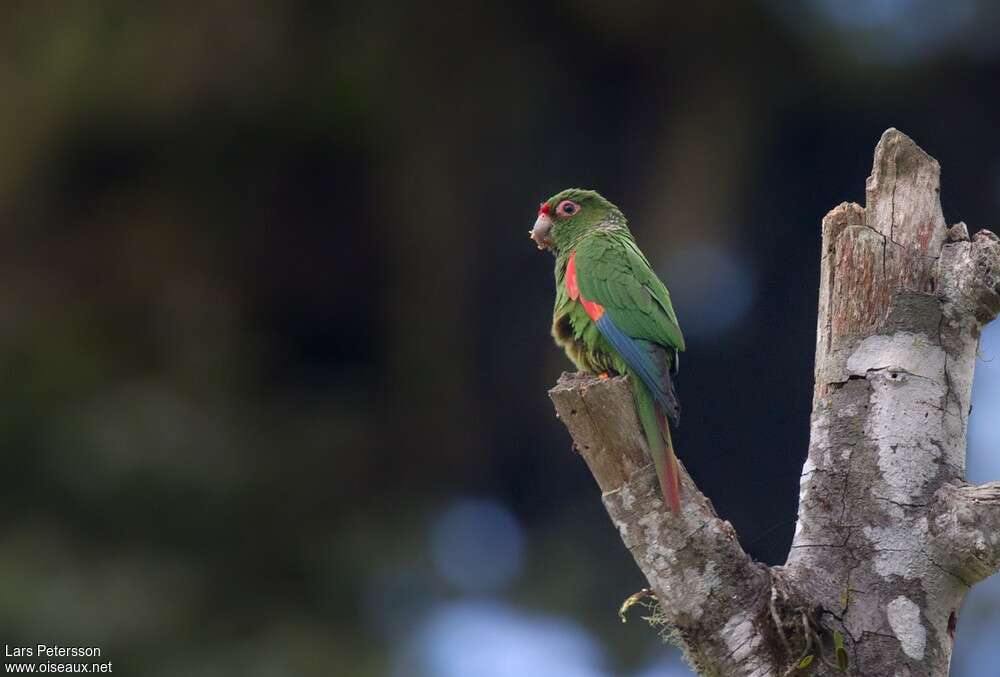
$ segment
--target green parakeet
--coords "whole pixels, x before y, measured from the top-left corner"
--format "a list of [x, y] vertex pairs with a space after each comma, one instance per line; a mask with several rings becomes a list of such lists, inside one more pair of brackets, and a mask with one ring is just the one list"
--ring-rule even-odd
[[540, 249], [548, 249], [556, 256], [555, 271], [556, 292], [551, 335], [579, 369], [602, 375], [612, 373], [628, 375], [638, 415], [665, 499], [674, 514], [680, 513], [680, 492], [678, 468], [668, 420], [677, 426], [680, 411], [672, 380], [678, 369], [678, 354], [686, 347], [668, 292], [637, 245], [620, 210], [595, 191], [569, 188], [541, 203], [531, 236]]

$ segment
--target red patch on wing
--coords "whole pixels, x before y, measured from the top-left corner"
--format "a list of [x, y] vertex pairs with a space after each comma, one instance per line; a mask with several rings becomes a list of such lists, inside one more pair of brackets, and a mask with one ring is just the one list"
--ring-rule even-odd
[[577, 281], [575, 262], [575, 251], [570, 254], [566, 269], [565, 278], [565, 286], [568, 296], [573, 300], [579, 299], [589, 317], [595, 322], [603, 316], [604, 312], [604, 308], [601, 304], [591, 301], [586, 300], [580, 293]]
[[580, 301], [588, 315], [595, 322], [601, 318], [605, 312], [604, 308], [601, 304], [591, 301], [585, 300], [581, 295]]
[[564, 281], [565, 279], [565, 287], [570, 299], [575, 300], [579, 297], [579, 290], [576, 277], [575, 258], [575, 250], [570, 255], [568, 261]]

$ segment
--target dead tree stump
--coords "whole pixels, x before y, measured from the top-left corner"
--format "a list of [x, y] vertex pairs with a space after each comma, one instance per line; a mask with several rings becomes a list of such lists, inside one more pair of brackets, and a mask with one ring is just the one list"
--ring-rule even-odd
[[856, 676], [947, 676], [959, 609], [970, 587], [1000, 569], [1000, 481], [974, 487], [965, 482], [965, 446], [973, 372], [982, 328], [1000, 312], [1000, 239], [985, 229], [970, 240], [964, 223], [947, 228], [939, 201], [939, 164], [905, 135], [892, 128], [881, 136], [866, 189], [866, 206], [843, 203], [824, 217], [811, 439], [803, 470], [796, 533], [785, 566], [769, 567], [752, 560], [741, 548], [735, 533], [682, 469], [683, 513], [675, 519], [661, 502], [625, 378], [602, 381], [586, 374], [564, 375], [549, 395], [599, 485], [609, 515], [662, 604], [662, 614], [674, 628], [693, 667], [703, 675], [778, 676], [789, 674], [833, 675], [846, 672]]

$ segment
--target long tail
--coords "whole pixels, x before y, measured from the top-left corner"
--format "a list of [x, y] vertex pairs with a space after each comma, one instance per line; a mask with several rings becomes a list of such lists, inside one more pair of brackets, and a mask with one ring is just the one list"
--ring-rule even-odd
[[643, 428], [650, 454], [652, 458], [664, 500], [674, 515], [679, 515], [681, 510], [679, 468], [672, 441], [668, 420], [648, 389], [637, 379], [630, 379], [633, 384], [633, 392], [639, 418]]
[[654, 461], [663, 494], [666, 498], [674, 515], [679, 515], [681, 510], [680, 497], [680, 481], [678, 461], [674, 450], [668, 421], [666, 415], [661, 415], [662, 427], [665, 446], [663, 454], [659, 457], [660, 463], [655, 456]]

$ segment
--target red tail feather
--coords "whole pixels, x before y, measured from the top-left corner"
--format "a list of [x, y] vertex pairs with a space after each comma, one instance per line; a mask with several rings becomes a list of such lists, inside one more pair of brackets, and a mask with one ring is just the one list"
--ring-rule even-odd
[[663, 471], [659, 478], [662, 493], [673, 514], [677, 516], [681, 513], [679, 478], [679, 470], [676, 457], [671, 449], [667, 453], [667, 457], [663, 466]]
[[657, 405], [657, 412], [665, 444], [664, 452], [665, 458], [660, 465], [662, 471], [658, 477], [663, 497], [674, 515], [678, 516], [681, 511], [680, 496], [680, 485], [679, 468], [676, 455], [674, 451], [668, 420]]

